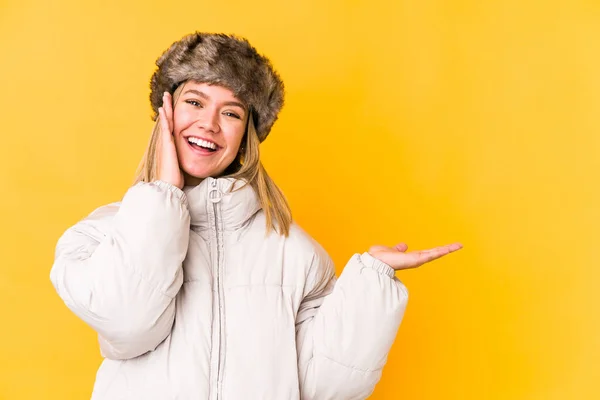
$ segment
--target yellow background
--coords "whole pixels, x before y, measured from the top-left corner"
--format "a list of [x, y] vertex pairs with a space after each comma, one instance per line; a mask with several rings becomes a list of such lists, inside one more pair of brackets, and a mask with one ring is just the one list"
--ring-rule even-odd
[[264, 164], [288, 196], [298, 222], [327, 248], [341, 270], [349, 256], [375, 243], [406, 241], [413, 250], [459, 241], [466, 247], [461, 251], [417, 270], [398, 273], [411, 292], [409, 308], [373, 399], [600, 399], [599, 225], [600, 109], [600, 4], [594, 1], [518, 0], [474, 1], [413, 0], [327, 1], [203, 1], [157, 2], [4, 0], [0, 2], [0, 226], [0, 399], [88, 399], [100, 359], [94, 333], [64, 307], [48, 280], [55, 243], [64, 230], [98, 206], [121, 199], [132, 178], [151, 131], [148, 83], [157, 57], [170, 43], [195, 30], [231, 32], [243, 35], [270, 58], [286, 82], [287, 103], [263, 149]]

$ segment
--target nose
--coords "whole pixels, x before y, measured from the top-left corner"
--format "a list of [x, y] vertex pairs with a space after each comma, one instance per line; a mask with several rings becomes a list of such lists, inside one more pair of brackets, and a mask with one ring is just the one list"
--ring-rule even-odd
[[220, 128], [218, 119], [219, 115], [217, 110], [214, 110], [206, 108], [199, 116], [196, 122], [197, 126], [208, 132], [217, 133], [220, 131]]

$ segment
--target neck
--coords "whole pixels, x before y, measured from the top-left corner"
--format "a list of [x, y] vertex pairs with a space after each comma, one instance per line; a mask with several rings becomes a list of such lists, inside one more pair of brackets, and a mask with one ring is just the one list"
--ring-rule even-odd
[[185, 186], [196, 186], [200, 184], [205, 178], [198, 178], [190, 175], [183, 171]]

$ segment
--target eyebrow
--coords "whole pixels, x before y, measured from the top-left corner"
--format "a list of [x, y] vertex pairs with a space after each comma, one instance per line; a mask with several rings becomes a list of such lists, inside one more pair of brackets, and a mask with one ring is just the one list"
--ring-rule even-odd
[[[194, 89], [189, 89], [183, 94], [191, 93], [195, 94], [207, 100], [210, 100], [209, 96], [202, 92]], [[246, 108], [242, 103], [234, 101], [229, 101], [222, 104], [229, 106], [236, 106], [242, 108], [246, 112]]]

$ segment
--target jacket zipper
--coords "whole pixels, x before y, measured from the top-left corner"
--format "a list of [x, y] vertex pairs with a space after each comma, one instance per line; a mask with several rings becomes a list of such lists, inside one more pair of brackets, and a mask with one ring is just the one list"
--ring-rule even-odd
[[217, 323], [218, 327], [217, 331], [212, 333], [218, 335], [213, 345], [213, 350], [218, 352], [216, 363], [216, 378], [213, 382], [214, 396], [210, 396], [218, 400], [221, 398], [221, 388], [223, 374], [224, 352], [224, 339], [223, 316], [223, 286], [222, 279], [223, 275], [222, 244], [222, 232], [220, 228], [220, 210], [217, 204], [220, 202], [222, 194], [219, 190], [217, 184], [217, 180], [213, 179], [211, 183], [212, 188], [209, 194], [209, 199], [213, 204], [213, 209], [215, 241], [216, 247], [215, 256], [216, 266], [215, 270], [216, 294], [213, 298], [217, 305]]

